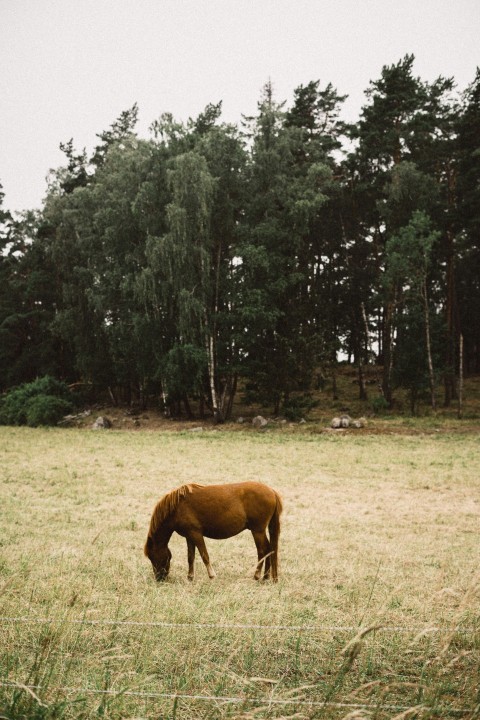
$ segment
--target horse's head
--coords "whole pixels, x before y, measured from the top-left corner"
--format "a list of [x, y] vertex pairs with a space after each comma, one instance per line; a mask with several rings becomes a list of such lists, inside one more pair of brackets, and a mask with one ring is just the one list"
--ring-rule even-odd
[[165, 580], [168, 575], [169, 571], [172, 554], [167, 545], [160, 544], [156, 542], [149, 536], [145, 545], [144, 551], [146, 556], [148, 557], [152, 564], [155, 577], [157, 581]]

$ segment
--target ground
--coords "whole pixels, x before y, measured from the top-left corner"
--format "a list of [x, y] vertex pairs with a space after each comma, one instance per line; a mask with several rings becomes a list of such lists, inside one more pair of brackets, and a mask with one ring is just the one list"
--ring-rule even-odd
[[[392, 411], [380, 413], [374, 411], [375, 401], [379, 396], [377, 371], [372, 369], [367, 387], [368, 400], [360, 401], [355, 369], [349, 366], [341, 368], [337, 380], [337, 398], [333, 397], [331, 385], [311, 394], [316, 406], [299, 421], [291, 422], [282, 416], [274, 417], [271, 408], [259, 405], [249, 405], [245, 403], [241, 391], [237, 393], [231, 419], [225, 424], [213, 426], [212, 417], [200, 418], [196, 412], [194, 419], [184, 417], [166, 418], [155, 399], [151, 400], [146, 410], [135, 408], [97, 404], [84, 407], [90, 414], [71, 421], [73, 426], [91, 428], [97, 417], [107, 417], [112, 423], [112, 427], [117, 430], [186, 431], [247, 431], [258, 432], [252, 425], [251, 420], [257, 415], [263, 415], [268, 421], [268, 426], [259, 432], [272, 432], [314, 434], [327, 432], [365, 434], [376, 434], [461, 433], [478, 432], [480, 428], [480, 375], [467, 378], [465, 382], [461, 412], [457, 399], [447, 409], [443, 405], [442, 387], [437, 392], [437, 409], [433, 412], [426, 399], [419, 406], [416, 417], [411, 417], [407, 394], [399, 390], [395, 392], [394, 407]], [[363, 428], [353, 428], [332, 431], [331, 420], [345, 412], [354, 419], [364, 418]]]

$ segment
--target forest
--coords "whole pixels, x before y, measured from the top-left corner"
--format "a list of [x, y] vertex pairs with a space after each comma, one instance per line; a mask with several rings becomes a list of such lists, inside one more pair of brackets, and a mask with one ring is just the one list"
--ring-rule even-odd
[[196, 117], [183, 122], [166, 113], [152, 122], [147, 139], [137, 134], [138, 107], [135, 103], [99, 135], [92, 154], [75, 147], [74, 139], [62, 141], [65, 165], [50, 172], [43, 207], [13, 216], [0, 198], [0, 393], [47, 375], [88, 392], [89, 398], [109, 397], [112, 404], [156, 405], [171, 413], [191, 414], [193, 406], [219, 423], [229, 418], [237, 392], [248, 402], [260, 402], [279, 414], [294, 403], [308, 404], [312, 392], [326, 382], [334, 383], [339, 362], [349, 363], [357, 373], [359, 398], [366, 397], [365, 370], [374, 364], [379, 370], [379, 392], [386, 407], [392, 407], [397, 389], [407, 391], [412, 413], [419, 399], [448, 406], [456, 399], [461, 377], [480, 373], [480, 69], [474, 71], [471, 85], [459, 92], [452, 77], [426, 82], [415, 75], [413, 54], [385, 67], [365, 91], [365, 103], [355, 124], [341, 120], [345, 96], [330, 84], [314, 80], [296, 88], [290, 101], [279, 101], [269, 80], [262, 89], [255, 114], [236, 125], [222, 122], [222, 102], [211, 103]]

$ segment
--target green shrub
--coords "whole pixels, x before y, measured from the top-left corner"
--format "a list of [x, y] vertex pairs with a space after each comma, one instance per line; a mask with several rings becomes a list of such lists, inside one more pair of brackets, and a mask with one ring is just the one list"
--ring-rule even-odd
[[285, 418], [293, 422], [299, 421], [307, 415], [312, 409], [318, 405], [318, 401], [313, 400], [310, 396], [300, 396], [291, 398], [284, 402], [283, 411]]
[[50, 425], [56, 425], [61, 418], [72, 410], [72, 404], [62, 398], [50, 395], [37, 395], [29, 400], [27, 404], [26, 415], [26, 424], [31, 427]]
[[380, 414], [384, 412], [388, 409], [388, 403], [385, 398], [381, 395], [380, 395], [372, 399], [371, 404], [372, 409], [375, 414]]
[[63, 414], [68, 413], [73, 407], [73, 399], [67, 385], [49, 376], [45, 376], [34, 381], [11, 389], [4, 397], [0, 404], [0, 424], [7, 425], [41, 425], [55, 424]]

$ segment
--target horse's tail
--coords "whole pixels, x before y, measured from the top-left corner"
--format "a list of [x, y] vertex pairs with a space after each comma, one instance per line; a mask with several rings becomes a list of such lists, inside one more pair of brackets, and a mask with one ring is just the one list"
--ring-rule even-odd
[[276, 507], [268, 525], [269, 533], [270, 546], [272, 554], [270, 558], [270, 562], [271, 576], [273, 581], [276, 582], [278, 577], [278, 550], [280, 530], [280, 517], [283, 507], [280, 496], [275, 491], [276, 501]]

